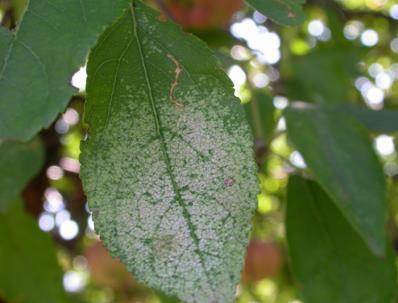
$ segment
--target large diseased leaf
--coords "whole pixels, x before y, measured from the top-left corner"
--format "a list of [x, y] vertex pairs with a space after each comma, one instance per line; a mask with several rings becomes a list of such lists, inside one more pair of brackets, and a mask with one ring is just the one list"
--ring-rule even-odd
[[27, 140], [43, 127], [47, 127], [64, 108], [74, 91], [69, 83], [71, 76], [85, 61], [89, 47], [93, 45], [105, 26], [111, 23], [128, 6], [129, 0], [106, 1], [88, 0], [33, 0], [28, 3], [26, 11], [14, 35], [0, 28], [0, 138], [13, 138]]
[[6, 210], [10, 201], [14, 200], [19, 194], [26, 184], [34, 175], [38, 173], [42, 165], [44, 158], [44, 152], [42, 144], [40, 140], [36, 138], [26, 143], [7, 141], [0, 143], [0, 213]]
[[393, 251], [391, 247], [387, 247], [385, 257], [375, 256], [356, 233], [324, 191], [314, 181], [309, 181], [297, 176], [292, 176], [289, 181], [288, 190], [288, 199], [286, 219], [286, 228], [289, 251], [293, 272], [302, 291], [306, 303], [332, 302], [345, 303], [393, 303], [396, 286], [395, 260]]
[[22, 209], [20, 201], [16, 201], [19, 203], [13, 203], [7, 213], [0, 215], [0, 298], [12, 302], [25, 303], [54, 302], [61, 303], [65, 302], [65, 295], [62, 286], [62, 272], [57, 262], [52, 240], [49, 236], [40, 231], [35, 220], [25, 213]]
[[303, 23], [305, 19], [305, 15], [302, 9], [302, 6], [305, 2], [305, 0], [246, 0], [249, 4], [262, 13], [276, 22], [285, 25], [295, 26]]
[[359, 123], [344, 113], [323, 111], [316, 107], [302, 103], [296, 103], [285, 111], [288, 133], [289, 137], [303, 156], [306, 162], [323, 188], [335, 202], [347, 219], [359, 233], [374, 252], [382, 255], [384, 251], [386, 234], [385, 229], [387, 214], [386, 191], [385, 178], [380, 164], [373, 150], [367, 134]]
[[232, 84], [217, 64], [212, 54], [200, 40], [183, 32], [170, 22], [162, 22], [152, 10], [137, 1], [136, 8], [127, 11], [120, 20], [105, 32], [90, 56], [88, 66], [87, 100], [85, 121], [89, 127], [88, 141], [82, 143], [82, 170], [81, 175], [98, 233], [111, 253], [121, 259], [140, 281], [188, 302], [232, 302], [239, 278], [249, 234], [251, 217], [256, 205], [257, 185], [250, 132], [238, 99], [233, 96]]

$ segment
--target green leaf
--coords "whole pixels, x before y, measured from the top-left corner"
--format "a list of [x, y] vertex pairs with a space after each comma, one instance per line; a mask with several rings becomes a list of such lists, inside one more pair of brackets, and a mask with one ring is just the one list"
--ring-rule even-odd
[[39, 230], [36, 221], [22, 210], [20, 201], [13, 203], [8, 212], [4, 214], [0, 214], [0, 258], [1, 262], [0, 267], [0, 298], [6, 299], [9, 302], [27, 303], [52, 302], [65, 302], [65, 295], [61, 285], [62, 277], [62, 273], [56, 259], [53, 243], [50, 237]]
[[392, 303], [396, 292], [396, 278], [394, 253], [390, 246], [386, 249], [386, 257], [375, 256], [367, 247], [363, 241], [356, 233], [329, 198], [315, 182], [309, 181], [297, 176], [292, 176], [289, 181], [288, 190], [288, 200], [286, 216], [286, 231], [290, 258], [293, 272], [302, 291], [306, 303], [332, 302], [347, 303]]
[[366, 107], [348, 103], [347, 104], [331, 105], [314, 105], [314, 108], [318, 108], [318, 110], [323, 111], [328, 113], [328, 115], [332, 115], [337, 112], [338, 113], [344, 113], [350, 116], [358, 121], [364, 127], [371, 132], [378, 133], [393, 133], [398, 132], [398, 111], [390, 110], [374, 110]]
[[386, 110], [373, 110], [365, 107], [359, 106], [352, 104], [346, 104], [329, 109], [335, 111], [339, 111], [344, 112], [356, 118], [364, 127], [373, 132], [382, 133], [391, 133], [398, 132], [398, 111]]
[[26, 143], [7, 141], [0, 143], [0, 213], [6, 210], [10, 201], [14, 200], [32, 177], [36, 175], [42, 166], [44, 159], [44, 152], [42, 144], [40, 140], [36, 138]]
[[283, 25], [287, 25], [294, 26], [299, 25], [304, 22], [306, 17], [302, 9], [302, 6], [305, 2], [305, 0], [245, 0], [252, 6], [257, 10], [268, 17], [274, 21]]
[[111, 23], [127, 6], [128, 0], [106, 1], [84, 0], [75, 1], [65, 0], [33, 0], [29, 3], [22, 20], [15, 33], [6, 32], [4, 28], [0, 30], [0, 138], [11, 138], [25, 140], [30, 138], [43, 127], [47, 127], [64, 108], [75, 91], [69, 83], [72, 75], [80, 66], [84, 65], [89, 47], [93, 45], [105, 26]]
[[292, 99], [301, 100], [322, 104], [341, 104], [351, 100], [356, 91], [353, 82], [354, 77], [358, 75], [358, 69], [357, 64], [360, 54], [358, 50], [351, 47], [337, 48], [331, 48], [317, 49], [306, 55], [292, 57], [289, 68], [292, 68], [293, 76], [289, 83], [289, 95]]
[[213, 55], [199, 39], [184, 33], [171, 22], [162, 22], [156, 13], [137, 1], [136, 8], [127, 11], [120, 20], [105, 32], [90, 56], [88, 66], [87, 101], [85, 111], [85, 121], [89, 126], [88, 141], [83, 142], [81, 159], [82, 167], [81, 175], [97, 231], [112, 255], [120, 258], [141, 282], [177, 297], [186, 302], [232, 302], [239, 279], [250, 229], [251, 217], [255, 209], [258, 187], [255, 174], [256, 168], [252, 155], [252, 140], [242, 107], [233, 93], [232, 83], [220, 68]]
[[382, 255], [384, 250], [386, 237], [385, 226], [387, 215], [386, 190], [385, 178], [380, 164], [373, 150], [367, 134], [359, 123], [346, 114], [337, 112], [331, 113], [304, 103], [297, 103], [285, 110], [285, 115], [289, 137], [302, 155], [317, 179], [324, 189], [335, 202], [344, 215], [375, 253]]

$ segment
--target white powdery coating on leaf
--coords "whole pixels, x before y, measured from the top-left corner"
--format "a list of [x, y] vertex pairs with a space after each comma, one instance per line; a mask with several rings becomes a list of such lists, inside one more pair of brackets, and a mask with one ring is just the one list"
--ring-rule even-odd
[[[119, 257], [138, 280], [188, 302], [229, 302], [233, 300], [243, 262], [257, 191], [256, 168], [252, 158], [252, 141], [238, 101], [233, 95], [232, 85], [218, 68], [210, 52], [195, 38], [185, 35], [176, 26], [158, 21], [150, 10], [139, 4], [136, 13], [128, 12], [104, 35], [90, 57], [88, 69], [86, 121], [90, 126], [89, 140], [82, 144], [82, 177], [98, 233], [113, 255]], [[207, 69], [197, 72], [194, 67], [198, 62], [189, 61], [190, 56], [205, 60]]]

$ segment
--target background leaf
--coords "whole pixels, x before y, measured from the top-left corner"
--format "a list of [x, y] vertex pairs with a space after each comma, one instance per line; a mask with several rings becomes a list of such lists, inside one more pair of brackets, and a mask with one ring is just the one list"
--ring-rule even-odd
[[6, 33], [4, 29], [0, 29], [0, 138], [12, 138], [26, 140], [30, 138], [43, 127], [47, 127], [65, 107], [74, 91], [69, 83], [73, 72], [77, 71], [80, 65], [84, 65], [89, 47], [93, 45], [105, 26], [111, 23], [127, 6], [129, 0], [105, 1], [85, 0], [77, 1], [55, 0], [57, 1], [36, 0], [30, 2], [21, 22], [14, 34]]
[[335, 112], [339, 113], [343, 113], [350, 116], [359, 122], [365, 128], [371, 132], [378, 133], [394, 133], [398, 132], [398, 111], [392, 110], [374, 110], [367, 107], [354, 104], [346, 103], [348, 104], [330, 105], [314, 105], [319, 111], [323, 111], [328, 113], [328, 115], [334, 115]]
[[138, 280], [188, 302], [232, 302], [241, 271], [257, 194], [256, 166], [253, 160], [250, 132], [238, 99], [233, 96], [232, 84], [220, 68], [210, 51], [197, 38], [185, 34], [172, 23], [161, 21], [153, 11], [137, 1], [135, 9], [128, 10], [119, 21], [106, 31], [91, 54], [88, 65], [87, 103], [85, 110], [85, 121], [89, 126], [89, 140], [82, 143], [82, 168], [81, 175], [98, 233], [108, 249], [123, 261]]
[[42, 166], [44, 159], [44, 150], [41, 141], [37, 138], [26, 143], [7, 141], [0, 143], [0, 213], [6, 210], [10, 201], [14, 200], [30, 179], [37, 174]]
[[297, 176], [290, 176], [288, 190], [288, 200], [286, 218], [286, 231], [292, 268], [305, 298], [304, 302], [309, 303], [329, 302], [350, 303], [358, 302], [367, 303], [392, 303], [396, 292], [396, 280], [394, 256], [392, 249], [388, 247], [385, 257], [381, 258], [373, 255], [333, 203], [323, 191], [315, 182], [306, 180]]
[[270, 18], [274, 21], [281, 24], [295, 26], [303, 23], [305, 19], [305, 15], [302, 9], [302, 5], [306, 2], [302, 0], [246, 0], [249, 4], [266, 16]]
[[31, 303], [48, 302], [57, 302], [61, 303], [65, 302], [65, 295], [61, 284], [62, 278], [61, 270], [56, 259], [53, 243], [49, 236], [40, 231], [35, 220], [22, 211], [21, 201], [14, 202], [8, 212], [0, 215], [0, 297], [8, 300], [7, 302]]
[[364, 127], [373, 132], [382, 133], [393, 133], [398, 132], [398, 111], [388, 110], [373, 110], [365, 107], [352, 104], [347, 104], [334, 107], [329, 109], [331, 110], [340, 111], [348, 114], [356, 118]]
[[352, 99], [352, 96], [356, 94], [352, 79], [359, 74], [357, 64], [360, 52], [356, 49], [345, 47], [335, 48], [331, 47], [329, 48], [318, 49], [303, 56], [297, 56], [291, 57], [290, 66], [294, 75], [289, 82], [289, 94], [291, 98], [321, 104], [342, 104]]
[[373, 251], [382, 255], [385, 247], [385, 226], [387, 214], [386, 191], [385, 178], [379, 162], [373, 150], [367, 135], [359, 123], [346, 114], [335, 112], [331, 114], [304, 103], [297, 103], [284, 111], [289, 137], [302, 155], [319, 182], [348, 220], [365, 240]]

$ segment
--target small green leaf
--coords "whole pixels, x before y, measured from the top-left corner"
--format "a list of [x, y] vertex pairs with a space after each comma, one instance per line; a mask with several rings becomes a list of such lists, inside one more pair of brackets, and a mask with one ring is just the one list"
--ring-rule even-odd
[[29, 2], [22, 20], [15, 33], [6, 32], [3, 27], [0, 31], [0, 138], [9, 138], [27, 140], [43, 127], [47, 127], [65, 107], [74, 91], [69, 83], [72, 75], [78, 69], [80, 65], [84, 65], [89, 47], [93, 45], [105, 26], [111, 23], [127, 6], [129, 0], [105, 1], [83, 0], [78, 1], [62, 0], [33, 0]]
[[42, 166], [44, 159], [44, 152], [42, 144], [40, 140], [36, 138], [26, 143], [7, 141], [0, 143], [0, 213], [6, 210], [10, 201], [14, 200], [31, 178], [37, 174]]
[[258, 190], [255, 165], [252, 154], [252, 140], [242, 107], [233, 93], [232, 83], [220, 68], [212, 53], [199, 39], [184, 33], [171, 22], [164, 22], [149, 8], [137, 1], [100, 39], [90, 56], [88, 66], [87, 101], [85, 111], [85, 121], [89, 126], [88, 140], [82, 143], [81, 175], [97, 231], [112, 255], [120, 258], [139, 281], [177, 297], [186, 302], [232, 302], [242, 267]]
[[306, 303], [332, 302], [345, 303], [392, 303], [396, 293], [396, 280], [394, 252], [390, 246], [386, 249], [386, 255], [382, 257], [375, 256], [356, 233], [330, 199], [316, 183], [297, 176], [292, 176], [289, 181], [288, 190], [288, 200], [286, 216], [286, 229], [289, 252], [293, 272], [302, 291]]
[[367, 134], [360, 124], [348, 115], [337, 112], [331, 113], [305, 103], [297, 103], [285, 110], [285, 115], [289, 137], [303, 156], [307, 164], [323, 188], [335, 202], [344, 215], [375, 253], [383, 255], [385, 244], [386, 234], [385, 227], [387, 215], [386, 190], [385, 178], [380, 164], [373, 150]]
[[65, 295], [61, 284], [62, 278], [62, 273], [56, 259], [53, 243], [50, 237], [39, 230], [36, 221], [22, 210], [21, 202], [17, 200], [17, 203], [13, 203], [8, 212], [0, 215], [0, 298], [5, 299], [9, 302], [27, 303], [54, 302], [61, 303], [65, 302]]
[[283, 25], [287, 25], [294, 26], [299, 25], [304, 22], [305, 18], [306, 18], [301, 6], [305, 3], [305, 0], [245, 0], [257, 10], [274, 21]]

